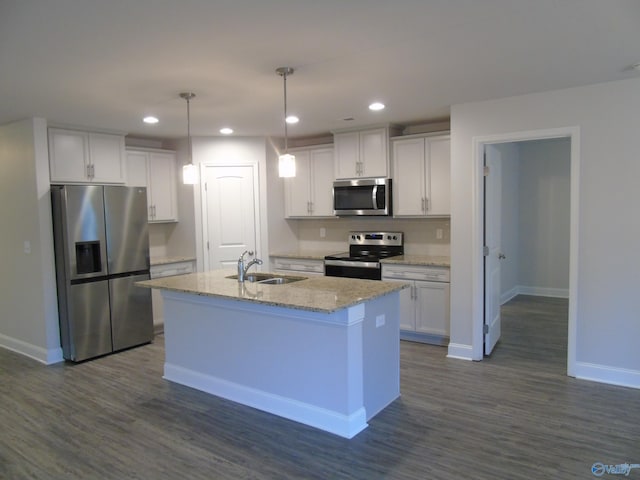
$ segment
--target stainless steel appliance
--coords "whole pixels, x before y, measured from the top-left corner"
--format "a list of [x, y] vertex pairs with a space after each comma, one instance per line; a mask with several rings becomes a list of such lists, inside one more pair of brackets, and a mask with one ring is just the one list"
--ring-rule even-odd
[[333, 195], [334, 215], [341, 216], [387, 216], [392, 214], [391, 179], [383, 178], [368, 178], [364, 179], [340, 180], [333, 183]]
[[350, 232], [349, 237], [349, 252], [333, 255], [325, 256], [325, 276], [331, 276], [381, 280], [381, 268], [380, 259], [404, 254], [403, 232]]
[[153, 324], [150, 289], [135, 287], [134, 282], [149, 279], [149, 250], [147, 216], [146, 189], [141, 187], [82, 185], [52, 185], [51, 190], [61, 343], [65, 360], [80, 361], [149, 342], [153, 339]]

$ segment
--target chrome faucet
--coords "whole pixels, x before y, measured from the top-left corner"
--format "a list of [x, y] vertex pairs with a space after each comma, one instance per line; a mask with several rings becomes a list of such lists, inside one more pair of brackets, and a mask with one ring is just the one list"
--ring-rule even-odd
[[238, 275], [237, 275], [239, 283], [244, 283], [247, 272], [249, 268], [255, 264], [262, 265], [263, 261], [257, 258], [252, 259], [245, 267], [244, 258], [245, 255], [253, 256], [254, 252], [252, 251], [244, 251], [238, 260], [237, 267]]

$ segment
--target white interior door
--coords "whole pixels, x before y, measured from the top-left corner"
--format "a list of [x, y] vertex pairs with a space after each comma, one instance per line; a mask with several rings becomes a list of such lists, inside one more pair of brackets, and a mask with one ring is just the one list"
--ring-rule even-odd
[[493, 145], [485, 145], [485, 167], [488, 167], [488, 172], [485, 176], [484, 188], [485, 194], [485, 219], [484, 224], [485, 244], [484, 281], [485, 285], [484, 296], [484, 355], [490, 355], [501, 334], [500, 299], [500, 261], [503, 256], [501, 250], [501, 178], [502, 174], [500, 152]]
[[205, 209], [204, 242], [208, 269], [227, 268], [235, 268], [239, 257], [246, 250], [253, 251], [257, 257], [257, 236], [258, 214], [255, 201], [257, 195], [256, 186], [256, 167], [252, 165], [228, 166], [218, 166], [212, 165], [205, 167], [204, 203]]

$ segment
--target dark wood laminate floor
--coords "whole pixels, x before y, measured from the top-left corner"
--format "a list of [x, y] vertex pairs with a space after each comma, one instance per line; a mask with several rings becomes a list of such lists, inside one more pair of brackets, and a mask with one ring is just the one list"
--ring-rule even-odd
[[[497, 479], [595, 479], [590, 470], [593, 463], [640, 463], [640, 391], [566, 378], [566, 301], [519, 296], [503, 308], [503, 337], [492, 357], [478, 363], [446, 359], [444, 348], [402, 341], [401, 354], [401, 398], [373, 419], [368, 428], [351, 441], [162, 380], [163, 342], [159, 336], [153, 344], [77, 365], [61, 364], [48, 367], [0, 348], [0, 479]], [[640, 470], [633, 470], [628, 478], [640, 478]]]

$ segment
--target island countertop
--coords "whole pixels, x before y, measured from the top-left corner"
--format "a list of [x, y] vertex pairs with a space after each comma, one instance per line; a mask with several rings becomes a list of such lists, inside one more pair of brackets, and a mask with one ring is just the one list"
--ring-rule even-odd
[[205, 296], [215, 297], [317, 312], [331, 313], [408, 287], [406, 283], [319, 276], [308, 277], [298, 276], [305, 280], [279, 285], [272, 285], [248, 282], [242, 283], [227, 277], [235, 274], [235, 271], [226, 269], [195, 273], [138, 282], [138, 286]]

